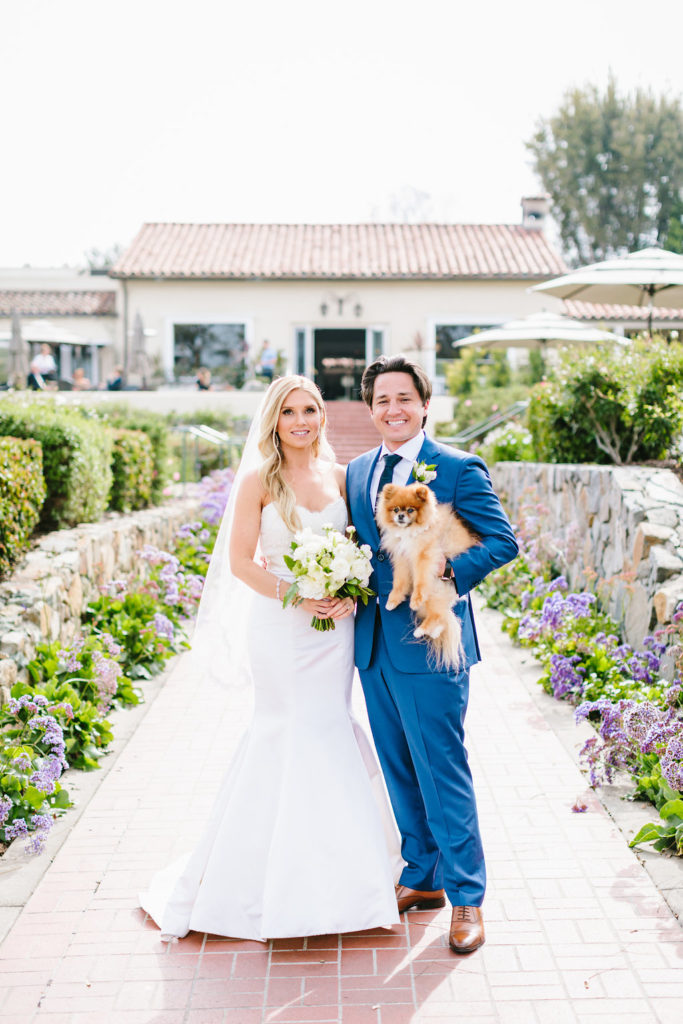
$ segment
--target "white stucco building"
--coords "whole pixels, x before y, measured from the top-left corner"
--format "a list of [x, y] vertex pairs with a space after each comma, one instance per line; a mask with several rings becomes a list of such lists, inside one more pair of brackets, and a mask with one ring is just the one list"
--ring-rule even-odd
[[522, 225], [395, 224], [283, 225], [273, 224], [145, 224], [110, 273], [122, 285], [123, 338], [129, 338], [134, 317], [139, 315], [149, 336], [149, 353], [166, 382], [193, 380], [198, 365], [208, 365], [217, 380], [225, 379], [238, 387], [258, 363], [264, 346], [279, 352], [282, 369], [315, 377], [327, 399], [352, 393], [366, 363], [380, 353], [411, 352], [437, 378], [438, 360], [452, 358], [451, 342], [479, 327], [486, 327], [539, 310], [548, 301], [527, 291], [531, 285], [564, 271], [563, 262], [542, 233], [543, 216], [532, 217], [534, 201], [528, 200]]

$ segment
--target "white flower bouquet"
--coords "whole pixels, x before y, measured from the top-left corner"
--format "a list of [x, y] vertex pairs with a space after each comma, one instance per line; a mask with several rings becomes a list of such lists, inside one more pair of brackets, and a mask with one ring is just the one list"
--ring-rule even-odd
[[[365, 605], [374, 592], [367, 586], [372, 572], [370, 547], [366, 545], [359, 546], [353, 538], [354, 528], [348, 527], [345, 536], [330, 525], [325, 525], [322, 534], [316, 534], [308, 527], [297, 533], [291, 544], [291, 554], [284, 556], [284, 562], [293, 574], [295, 578], [283, 598], [283, 607], [307, 598], [318, 600], [328, 597], [349, 597], [362, 600]], [[335, 629], [334, 619], [314, 616], [310, 625], [321, 631]]]

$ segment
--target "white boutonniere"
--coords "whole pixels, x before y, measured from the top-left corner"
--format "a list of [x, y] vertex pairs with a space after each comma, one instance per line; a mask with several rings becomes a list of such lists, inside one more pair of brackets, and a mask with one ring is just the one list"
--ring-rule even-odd
[[418, 462], [413, 463], [412, 476], [414, 480], [421, 483], [428, 484], [437, 478], [436, 464], [427, 465], [424, 461]]

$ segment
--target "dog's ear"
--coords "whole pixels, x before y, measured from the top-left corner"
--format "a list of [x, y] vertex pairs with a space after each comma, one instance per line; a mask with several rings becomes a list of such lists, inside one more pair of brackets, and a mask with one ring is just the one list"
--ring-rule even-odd
[[427, 485], [423, 484], [418, 484], [415, 488], [415, 495], [423, 502], [427, 502], [429, 497], [429, 489]]
[[397, 486], [391, 483], [387, 483], [384, 487], [382, 491], [382, 500], [388, 502], [392, 501], [395, 494], [397, 490]]

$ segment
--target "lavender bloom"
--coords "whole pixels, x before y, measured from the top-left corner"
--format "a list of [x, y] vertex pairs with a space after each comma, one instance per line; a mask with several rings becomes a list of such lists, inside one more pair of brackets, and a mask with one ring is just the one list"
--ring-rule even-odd
[[190, 539], [196, 531], [200, 530], [202, 525], [201, 522], [193, 522], [180, 525], [175, 535], [181, 539]]
[[173, 640], [174, 634], [174, 627], [171, 621], [166, 616], [161, 613], [156, 613], [153, 622], [154, 628], [157, 634], [169, 640]]
[[662, 716], [658, 709], [649, 701], [638, 704], [634, 704], [625, 710], [623, 717], [623, 723], [624, 729], [629, 738], [639, 741], [645, 740], [653, 726], [662, 720]]
[[22, 753], [13, 758], [13, 765], [17, 771], [26, 772], [31, 768], [32, 763], [31, 759], [27, 753], [23, 752]]
[[119, 579], [117, 580], [112, 580], [100, 587], [101, 593], [113, 598], [125, 593], [128, 588], [128, 583], [124, 580]]
[[120, 645], [116, 642], [111, 634], [105, 632], [101, 634], [100, 638], [108, 653], [112, 658], [116, 658], [120, 654], [122, 649]]
[[581, 668], [575, 668], [576, 664], [581, 660], [579, 654], [568, 657], [555, 653], [551, 658], [551, 668], [550, 681], [554, 696], [559, 698], [573, 691], [582, 692], [583, 681], [581, 675]]
[[0, 795], [0, 826], [3, 825], [12, 809], [13, 805], [13, 801], [8, 797], [4, 795]]
[[7, 841], [26, 836], [28, 833], [28, 827], [24, 818], [17, 818], [13, 823], [5, 827], [5, 837]]
[[120, 665], [112, 659], [105, 657], [100, 651], [94, 651], [93, 656], [93, 662], [95, 669], [98, 692], [100, 699], [100, 709], [103, 710], [109, 707], [118, 687], [118, 680], [122, 673]]

